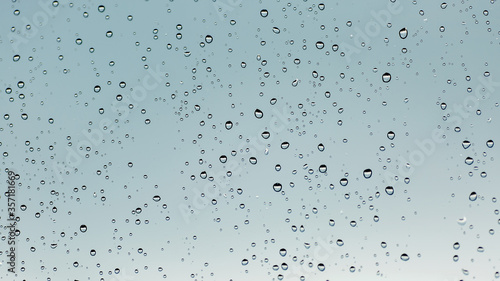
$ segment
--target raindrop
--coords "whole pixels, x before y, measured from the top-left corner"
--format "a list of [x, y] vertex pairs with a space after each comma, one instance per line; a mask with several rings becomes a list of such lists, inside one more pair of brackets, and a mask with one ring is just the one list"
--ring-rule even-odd
[[469, 199], [470, 201], [474, 201], [476, 200], [478, 196], [476, 192], [472, 192], [471, 194], [470, 192]]
[[408, 35], [408, 30], [406, 28], [402, 28], [399, 32], [399, 35], [401, 39], [406, 39]]
[[319, 171], [322, 173], [326, 173], [327, 170], [327, 166], [323, 164], [319, 166]]
[[400, 256], [401, 260], [405, 261], [408, 261], [409, 260], [409, 256], [405, 253], [404, 253]]
[[287, 253], [287, 250], [284, 248], [283, 248], [279, 250], [279, 254], [283, 257], [285, 257]]
[[209, 44], [213, 42], [213, 37], [210, 35], [206, 35], [205, 40], [205, 42]]
[[257, 159], [254, 157], [250, 157], [249, 160], [250, 163], [254, 165], [257, 163]]
[[256, 118], [261, 119], [263, 116], [263, 112], [259, 109], [255, 109], [254, 114]]
[[372, 170], [370, 169], [365, 169], [363, 172], [363, 176], [367, 179], [371, 177], [372, 175]]
[[290, 145], [289, 142], [284, 142], [281, 144], [281, 148], [283, 149], [287, 149], [289, 146]]
[[317, 147], [318, 149], [318, 150], [322, 152], [322, 150], [323, 152], [325, 148], [323, 144], [321, 142], [320, 145], [319, 143]]
[[343, 178], [338, 182], [342, 185], [340, 186], [345, 186], [349, 183], [348, 182], [347, 178]]
[[282, 185], [279, 183], [275, 183], [273, 186], [274, 191], [276, 192], [280, 192], [282, 189]]
[[263, 8], [260, 12], [260, 15], [263, 17], [267, 17], [268, 15], [268, 10], [264, 9]]
[[321, 41], [317, 41], [316, 44], [316, 48], [319, 49], [323, 49], [324, 47], [324, 43]]
[[469, 157], [468, 156], [465, 160], [465, 163], [468, 165], [472, 165], [474, 161], [473, 158]]
[[81, 225], [80, 227], [80, 231], [83, 233], [85, 233], [87, 230], [87, 226], [85, 225]]
[[394, 188], [392, 186], [388, 186], [385, 188], [385, 192], [389, 195], [393, 195], [394, 193]]
[[470, 141], [464, 140], [462, 143], [463, 148], [466, 149], [470, 147], [471, 145]]
[[319, 271], [324, 271], [325, 269], [325, 265], [323, 263], [319, 263], [321, 264], [317, 264], [319, 265], [317, 266]]
[[231, 121], [227, 121], [225, 124], [225, 128], [228, 130], [229, 130], [233, 127], [233, 123]]
[[492, 140], [488, 140], [486, 143], [486, 144], [488, 148], [492, 148], [494, 145], [494, 141]]
[[222, 163], [226, 163], [227, 161], [227, 156], [226, 155], [222, 155], [219, 157], [219, 161]]
[[393, 140], [395, 137], [395, 133], [393, 131], [389, 131], [387, 134], [387, 138], [390, 140]]
[[387, 83], [391, 81], [391, 74], [387, 72], [383, 74], [382, 77], [382, 81], [385, 83]]

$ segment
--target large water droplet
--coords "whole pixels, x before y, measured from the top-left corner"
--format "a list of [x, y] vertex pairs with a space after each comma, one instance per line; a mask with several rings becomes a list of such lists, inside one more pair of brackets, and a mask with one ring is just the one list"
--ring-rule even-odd
[[282, 189], [282, 184], [278, 183], [275, 183], [273, 186], [274, 191], [276, 192], [280, 192]]
[[401, 39], [406, 39], [408, 35], [408, 30], [406, 28], [402, 28], [399, 32], [399, 35]]
[[267, 17], [268, 15], [268, 10], [264, 9], [263, 8], [260, 12], [260, 15], [263, 17]]
[[326, 173], [327, 170], [327, 166], [323, 164], [319, 166], [319, 171], [322, 173]]
[[348, 182], [347, 178], [342, 178], [339, 182], [342, 186], [346, 186], [348, 183]]
[[319, 263], [321, 264], [317, 264], [319, 265], [317, 266], [319, 271], [324, 271], [325, 269], [325, 265], [323, 263]]
[[394, 193], [394, 188], [392, 186], [388, 186], [385, 188], [385, 192], [389, 195], [393, 195]]
[[289, 146], [290, 145], [289, 142], [284, 142], [281, 144], [281, 148], [283, 149], [287, 149]]
[[391, 74], [386, 72], [386, 74], [385, 72], [382, 76], [382, 81], [385, 83], [387, 83], [391, 81]]
[[285, 257], [287, 253], [287, 250], [284, 248], [283, 248], [279, 250], [279, 254], [283, 257]]
[[476, 200], [478, 196], [476, 192], [472, 192], [469, 196], [469, 200], [471, 201], [475, 201]]
[[393, 131], [389, 131], [387, 134], [387, 138], [390, 140], [393, 140], [395, 137], [395, 133]]
[[254, 114], [256, 118], [261, 119], [263, 116], [263, 112], [259, 109], [255, 109]]
[[471, 145], [470, 141], [464, 140], [462, 143], [463, 148], [466, 149], [470, 147]]
[[494, 141], [492, 140], [488, 140], [486, 143], [486, 144], [488, 148], [492, 148], [494, 145]]
[[474, 160], [472, 159], [474, 158], [468, 157], [465, 159], [465, 163], [468, 165], [469, 165], [473, 164]]
[[233, 123], [231, 121], [227, 121], [225, 124], [225, 128], [228, 130], [229, 130], [233, 127]]
[[405, 261], [408, 261], [409, 260], [409, 256], [405, 253], [404, 253], [400, 256], [401, 260]]
[[81, 225], [80, 227], [80, 231], [83, 233], [87, 231], [87, 226], [85, 225]]
[[363, 172], [363, 176], [367, 179], [371, 177], [372, 175], [372, 170], [370, 169], [365, 169]]

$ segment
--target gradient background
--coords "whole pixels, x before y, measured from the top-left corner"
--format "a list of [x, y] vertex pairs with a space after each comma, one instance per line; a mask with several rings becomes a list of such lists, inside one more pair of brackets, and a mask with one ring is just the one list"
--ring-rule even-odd
[[[442, 4], [411, 1], [368, 1], [358, 2], [201, 0], [195, 1], [39, 1], [5, 1], [0, 4], [0, 140], [2, 189], [7, 190], [6, 167], [19, 173], [16, 201], [18, 210], [17, 274], [7, 274], [6, 255], [8, 229], [1, 229], [0, 280], [302, 280], [495, 280], [500, 278], [498, 163], [498, 145], [488, 148], [487, 140], [498, 141], [500, 73], [498, 58], [500, 26], [496, 1], [449, 1], [443, 10]], [[0, 222], [7, 226], [7, 201], [3, 193], [0, 198]], [[407, 39], [400, 39], [399, 29], [408, 28]], [[385, 71], [392, 75], [389, 84], [381, 81]], [[394, 186], [394, 196], [386, 195], [385, 186]], [[273, 183], [282, 183], [282, 192], [274, 192]], [[364, 169], [374, 171], [370, 179], [363, 178]], [[261, 120], [254, 116], [255, 108], [265, 113]], [[473, 144], [466, 150], [461, 145], [465, 139]], [[479, 194], [476, 201], [468, 200], [471, 192]], [[318, 170], [323, 163], [329, 168], [325, 174]], [[407, 262], [399, 258], [404, 252], [411, 258]], [[225, 128], [226, 120], [234, 123], [230, 131]], [[207, 35], [213, 36], [213, 42], [203, 44]], [[271, 134], [269, 140], [260, 136], [265, 130]], [[396, 133], [393, 141], [387, 138], [388, 131]], [[323, 49], [316, 48], [317, 40], [326, 44]], [[466, 156], [474, 159], [472, 166], [465, 163]], [[268, 17], [260, 16], [261, 9], [268, 9]], [[220, 155], [227, 155], [227, 163], [219, 161]], [[339, 183], [342, 178], [349, 179], [345, 187]], [[283, 141], [291, 145], [282, 150]]]

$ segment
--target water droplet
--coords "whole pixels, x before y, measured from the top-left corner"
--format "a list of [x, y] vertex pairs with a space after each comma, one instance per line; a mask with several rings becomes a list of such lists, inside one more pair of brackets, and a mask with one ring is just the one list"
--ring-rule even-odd
[[319, 271], [324, 271], [325, 269], [325, 265], [323, 263], [319, 263], [317, 266]]
[[347, 178], [343, 178], [338, 182], [342, 185], [340, 186], [346, 186], [348, 183], [348, 179]]
[[363, 172], [363, 176], [367, 179], [371, 177], [372, 175], [372, 170], [370, 169], [365, 169]]
[[284, 142], [281, 144], [281, 148], [283, 149], [287, 149], [289, 146], [290, 145], [289, 142]]
[[327, 170], [327, 166], [323, 164], [319, 166], [319, 171], [322, 173], [326, 173]]
[[486, 143], [486, 144], [488, 148], [492, 148], [494, 145], [494, 141], [492, 140], [488, 140]]
[[447, 7], [447, 3], [445, 2], [444, 2], [440, 5], [442, 9], [445, 9]]
[[391, 81], [391, 74], [387, 72], [383, 74], [382, 77], [382, 81], [385, 83], [387, 83]]
[[318, 150], [322, 152], [322, 150], [323, 152], [325, 148], [323, 144], [321, 142], [320, 145], [319, 143], [317, 147], [318, 149]]
[[248, 265], [249, 261], [247, 259], [243, 259], [241, 263], [242, 263], [243, 267], [244, 266]]
[[405, 253], [404, 253], [400, 256], [401, 260], [405, 261], [408, 261], [409, 260], [409, 256]]
[[280, 33], [280, 29], [277, 27], [273, 27], [273, 29], [272, 29], [275, 34], [279, 34]]
[[280, 192], [282, 189], [282, 185], [279, 183], [275, 183], [273, 186], [274, 191], [276, 192]]
[[80, 231], [83, 233], [85, 233], [87, 230], [87, 226], [85, 225], [81, 225], [80, 227]]
[[250, 157], [249, 160], [250, 163], [254, 165], [257, 163], [257, 158], [253, 157]]
[[267, 17], [268, 15], [268, 10], [264, 9], [263, 8], [260, 12], [260, 15], [263, 17]]
[[317, 41], [316, 44], [316, 48], [319, 49], [323, 49], [324, 47], [324, 43], [321, 41]]
[[153, 198], [153, 201], [158, 202], [162, 199], [161, 198], [159, 195], [155, 195]]
[[265, 131], [261, 133], [261, 135], [264, 139], [268, 139], [270, 137], [270, 133], [267, 131]]
[[287, 250], [284, 248], [283, 248], [279, 250], [279, 254], [283, 257], [285, 257], [287, 253]]
[[102, 13], [103, 12], [105, 11], [105, 6], [104, 5], [100, 5], [99, 7], [98, 5], [98, 11]]
[[389, 131], [387, 134], [387, 138], [390, 140], [393, 140], [395, 137], [395, 133], [393, 131]]
[[469, 200], [471, 201], [475, 201], [476, 200], [478, 196], [476, 192], [472, 192], [469, 196]]
[[228, 130], [229, 130], [233, 127], [233, 123], [231, 121], [227, 121], [225, 124], [225, 128]]
[[445, 103], [441, 103], [440, 107], [441, 107], [442, 110], [445, 110], [447, 108], [447, 104]]
[[254, 114], [256, 118], [261, 119], [263, 116], [263, 112], [259, 109], [255, 109]]
[[472, 165], [474, 161], [473, 158], [469, 157], [468, 156], [465, 160], [465, 163], [468, 165]]
[[394, 188], [392, 186], [388, 186], [385, 188], [385, 192], [389, 195], [393, 195], [394, 193]]
[[471, 145], [470, 141], [466, 140], [465, 139], [462, 143], [463, 148], [466, 149], [470, 147]]
[[455, 242], [453, 245], [453, 249], [457, 250], [461, 247], [460, 246], [459, 242]]
[[210, 35], [206, 35], [205, 40], [205, 42], [209, 44], [213, 42], [213, 37]]
[[332, 51], [337, 52], [339, 48], [339, 45], [337, 44], [333, 44], [332, 47]]
[[399, 32], [399, 35], [401, 39], [406, 39], [408, 35], [408, 30], [406, 28], [402, 28]]
[[222, 155], [219, 157], [219, 161], [222, 163], [226, 163], [227, 161], [227, 156], [226, 155]]
[[458, 224], [463, 226], [464, 225], [466, 224], [467, 220], [468, 219], [464, 216], [463, 218], [459, 218], [457, 221]]

